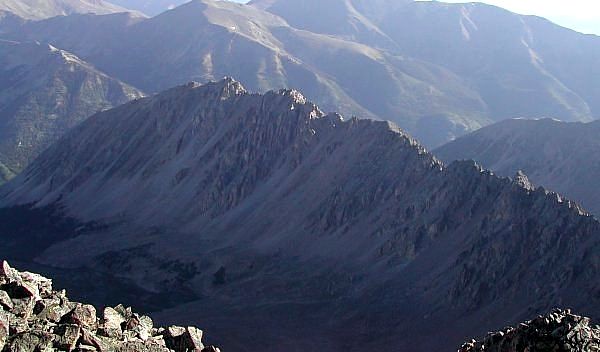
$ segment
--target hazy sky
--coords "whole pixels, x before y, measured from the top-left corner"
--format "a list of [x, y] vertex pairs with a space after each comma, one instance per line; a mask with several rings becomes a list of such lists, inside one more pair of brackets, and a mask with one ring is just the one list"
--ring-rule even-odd
[[[536, 15], [547, 18], [556, 23], [566, 27], [571, 28], [584, 33], [591, 33], [600, 35], [600, 0], [481, 0], [483, 2], [505, 8], [514, 12], [530, 15]], [[442, 2], [464, 3], [469, 1], [446, 0]], [[232, 0], [245, 3], [245, 0]]]

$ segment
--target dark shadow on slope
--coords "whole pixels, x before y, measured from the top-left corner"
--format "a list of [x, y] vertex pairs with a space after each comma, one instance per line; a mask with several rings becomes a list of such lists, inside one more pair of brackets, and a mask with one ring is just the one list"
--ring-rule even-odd
[[121, 303], [130, 306], [134, 306], [142, 312], [148, 312], [171, 307], [186, 302], [198, 299], [192, 292], [184, 287], [178, 287], [177, 291], [151, 292], [142, 288], [125, 278], [120, 278], [117, 274], [88, 269], [84, 267], [71, 269], [53, 267], [37, 263], [34, 259], [52, 245], [56, 243], [86, 234], [101, 233], [109, 227], [98, 223], [83, 223], [73, 218], [64, 215], [60, 207], [56, 205], [41, 207], [34, 207], [30, 205], [22, 205], [8, 208], [0, 208], [0, 259], [7, 260], [21, 271], [29, 271], [53, 278], [54, 287], [58, 289], [66, 289], [73, 300], [78, 301], [86, 301], [99, 307], [114, 306]]

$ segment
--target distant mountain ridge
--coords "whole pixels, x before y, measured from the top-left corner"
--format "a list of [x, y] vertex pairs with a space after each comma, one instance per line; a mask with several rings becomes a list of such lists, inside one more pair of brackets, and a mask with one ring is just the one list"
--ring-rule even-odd
[[501, 122], [484, 128], [441, 147], [434, 151], [435, 155], [448, 162], [455, 160], [472, 159], [502, 176], [514, 175], [519, 169], [526, 173], [533, 183], [557, 191], [574, 200], [579, 202], [596, 216], [600, 216], [600, 189], [597, 184], [600, 177], [600, 143], [597, 138], [600, 133], [600, 121], [588, 123], [568, 123], [550, 119], [533, 120], [515, 119]]
[[[271, 341], [265, 351], [300, 351], [316, 345], [328, 350], [431, 351], [456, 347], [468, 336], [545, 311], [560, 303], [598, 317], [599, 269], [595, 254], [600, 250], [600, 224], [577, 205], [553, 193], [531, 187], [523, 175], [513, 181], [497, 177], [466, 161], [445, 166], [390, 122], [352, 119], [345, 121], [337, 114], [325, 114], [297, 91], [287, 90], [260, 95], [249, 93], [238, 82], [228, 79], [202, 86], [192, 83], [94, 115], [65, 136], [12, 181], [0, 189], [0, 204], [5, 207], [34, 204], [38, 207], [52, 206], [81, 221], [97, 223], [96, 229], [49, 241], [34, 252], [35, 261], [57, 268], [82, 268], [102, 272], [116, 272], [144, 290], [160, 294], [166, 288], [193, 297], [190, 302], [155, 313], [160, 322], [194, 322], [199, 316], [225, 349], [244, 352], [252, 340]], [[13, 229], [3, 251], [30, 239]]]
[[58, 16], [64, 16], [76, 13], [94, 13], [99, 15], [127, 11], [126, 9], [103, 0], [0, 0], [0, 11], [4, 11], [12, 13], [22, 18], [29, 20], [38, 20]]
[[[22, 25], [7, 37], [16, 40], [35, 40], [52, 43], [76, 54], [105, 72], [145, 91], [156, 92], [190, 80], [205, 82], [228, 75], [239, 77], [253, 90], [263, 92], [272, 89], [297, 87], [328, 111], [339, 111], [349, 115], [392, 120], [429, 147], [435, 147], [473, 130], [506, 118], [551, 116], [568, 121], [589, 121], [598, 117], [600, 89], [597, 83], [600, 79], [594, 65], [600, 58], [600, 38], [579, 34], [534, 17], [517, 15], [492, 6], [477, 4], [448, 4], [433, 2], [335, 0], [325, 3], [314, 1], [254, 1], [247, 6], [224, 1], [196, 0], [153, 18], [144, 20], [123, 16], [71, 16]], [[330, 21], [318, 20], [331, 13]]]
[[[521, 116], [537, 117], [550, 116], [570, 121], [588, 121], [599, 116], [599, 106], [591, 96], [598, 94], [600, 88], [585, 76], [590, 74], [597, 79], [600, 75], [591, 63], [600, 59], [600, 37], [577, 34], [573, 31], [557, 26], [542, 18], [515, 14], [500, 8], [479, 3], [459, 4], [449, 4], [441, 2], [425, 2], [382, 0], [373, 3], [360, 0], [335, 0], [326, 4], [313, 0], [298, 2], [291, 0], [254, 0], [251, 5], [258, 6], [281, 16], [299, 28], [305, 28], [316, 32], [349, 36], [359, 42], [377, 46], [383, 42], [372, 38], [368, 33], [377, 32], [390, 43], [382, 45], [393, 51], [442, 66], [467, 79], [481, 96], [489, 108], [488, 116], [492, 121]], [[343, 14], [347, 17], [338, 20], [322, 21], [320, 16], [336, 19]], [[355, 20], [362, 24], [351, 23]], [[580, 77], [579, 83], [574, 77]]]
[[23, 169], [45, 149], [70, 129], [94, 113], [111, 108], [144, 95], [140, 91], [100, 72], [71, 53], [38, 43], [24, 43], [0, 41], [0, 82], [4, 82], [0, 87], [0, 174], [0, 183], [12, 178]]
[[138, 11], [145, 14], [149, 16], [154, 16], [159, 14], [165, 11], [172, 9], [185, 3], [190, 0], [110, 0], [110, 2], [119, 6], [130, 9]]

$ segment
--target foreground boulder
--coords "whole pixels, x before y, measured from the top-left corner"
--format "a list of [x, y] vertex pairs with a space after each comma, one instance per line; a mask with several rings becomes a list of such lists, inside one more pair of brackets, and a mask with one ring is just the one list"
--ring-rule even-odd
[[487, 337], [480, 341], [473, 340], [460, 347], [459, 352], [478, 352], [482, 351], [491, 352], [593, 352], [600, 351], [600, 326], [590, 327], [590, 319], [571, 314], [570, 310], [561, 310], [557, 309], [550, 313], [521, 324], [517, 327], [509, 327], [497, 332], [489, 333]]
[[108, 307], [104, 309], [102, 318], [97, 317], [96, 307], [90, 305], [69, 301], [64, 291], [53, 291], [52, 281], [39, 275], [26, 272], [17, 272], [5, 260], [0, 267], [0, 351], [21, 352], [47, 351], [126, 352], [219, 352], [218, 348], [210, 346], [205, 348], [202, 342], [202, 331], [194, 327], [181, 327], [155, 328], [150, 317], [138, 314], [121, 305], [113, 308]]

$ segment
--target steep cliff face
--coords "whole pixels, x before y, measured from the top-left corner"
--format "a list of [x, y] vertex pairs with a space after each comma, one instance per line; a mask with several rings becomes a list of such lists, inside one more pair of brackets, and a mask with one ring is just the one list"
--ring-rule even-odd
[[529, 177], [534, 184], [554, 190], [580, 203], [585, 208], [596, 215], [600, 214], [600, 189], [597, 184], [600, 174], [600, 143], [597, 137], [600, 132], [600, 122], [582, 123], [568, 123], [550, 119], [532, 120], [514, 119], [495, 124], [458, 139], [435, 150], [434, 154], [445, 161], [451, 162], [455, 160], [472, 159], [502, 176], [511, 176], [521, 170]]
[[79, 220], [104, 223], [104, 227], [50, 243], [35, 255], [37, 261], [57, 267], [116, 272], [149, 291], [160, 292], [166, 287], [178, 287], [193, 292], [197, 300], [156, 314], [163, 321], [193, 321], [200, 315], [226, 348], [245, 351], [249, 341], [269, 339], [274, 344], [266, 350], [302, 350], [315, 345], [304, 336], [314, 336], [324, 348], [355, 350], [366, 348], [423, 350], [453, 348], [469, 334], [519, 319], [561, 303], [598, 315], [599, 270], [598, 263], [600, 224], [574, 204], [542, 189], [533, 189], [522, 174], [517, 180], [501, 179], [471, 163], [455, 163], [446, 167], [390, 122], [351, 119], [345, 122], [339, 115], [323, 113], [296, 90], [251, 95], [238, 82], [228, 79], [202, 86], [192, 83], [94, 115], [50, 148], [24, 172], [0, 190], [2, 206], [23, 204], [54, 205]]
[[23, 169], [45, 149], [71, 128], [98, 111], [105, 110], [142, 96], [140, 91], [100, 72], [71, 53], [44, 44], [0, 41], [0, 117], [0, 180], [8, 180]]

